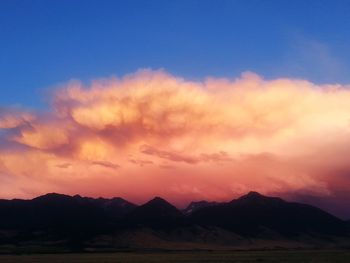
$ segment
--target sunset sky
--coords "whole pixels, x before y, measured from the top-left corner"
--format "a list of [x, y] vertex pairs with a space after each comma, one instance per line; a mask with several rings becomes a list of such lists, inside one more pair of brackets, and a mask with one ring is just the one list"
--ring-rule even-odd
[[0, 5], [0, 198], [30, 198], [50, 192], [110, 197], [119, 196], [136, 203], [142, 203], [155, 196], [161, 196], [182, 208], [194, 200], [227, 201], [252, 191], [316, 205], [343, 218], [350, 218], [350, 51], [350, 4], [346, 1], [135, 1], [48, 1], [22, 1], [4, 0]]

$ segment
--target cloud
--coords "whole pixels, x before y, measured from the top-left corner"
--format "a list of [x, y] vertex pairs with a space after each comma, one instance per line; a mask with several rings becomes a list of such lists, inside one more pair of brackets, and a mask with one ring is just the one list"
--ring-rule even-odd
[[170, 152], [161, 150], [159, 150], [151, 146], [147, 145], [142, 145], [140, 149], [141, 152], [145, 154], [150, 155], [156, 156], [162, 159], [164, 159], [175, 162], [184, 162], [190, 164], [195, 164], [199, 161], [197, 158], [189, 156], [187, 156], [184, 154], [174, 152]]
[[0, 188], [0, 197], [31, 197], [38, 194], [55, 191], [71, 194], [123, 196], [137, 202], [142, 202], [155, 195], [162, 195], [177, 204], [182, 205], [191, 200], [229, 200], [245, 191], [256, 190], [266, 194], [278, 194], [290, 198], [305, 195], [333, 198], [337, 193], [350, 185], [349, 173], [350, 125], [350, 91], [347, 85], [318, 85], [305, 80], [284, 78], [267, 80], [253, 73], [247, 72], [237, 79], [208, 78], [202, 81], [194, 82], [159, 71], [144, 70], [119, 78], [96, 80], [87, 87], [75, 81], [58, 88], [52, 95], [52, 103], [46, 112], [0, 111], [0, 141], [4, 142], [0, 150], [0, 178], [4, 182]]
[[64, 169], [68, 168], [72, 165], [69, 163], [63, 163], [61, 164], [57, 164], [56, 167]]
[[347, 67], [342, 58], [332, 46], [330, 43], [325, 42], [300, 33], [292, 34], [288, 51], [285, 55], [284, 59], [284, 63], [277, 71], [282, 73], [300, 77], [307, 76], [313, 79], [323, 82], [342, 82], [347, 79]]
[[129, 163], [130, 162], [134, 164], [136, 164], [140, 166], [148, 165], [153, 164], [153, 162], [148, 160], [136, 159], [129, 159]]
[[117, 164], [105, 161], [96, 161], [92, 162], [93, 165], [97, 165], [112, 169], [118, 169], [120, 166]]
[[28, 112], [23, 112], [18, 110], [12, 109], [1, 109], [0, 107], [0, 129], [12, 129], [26, 124], [34, 120], [35, 116], [32, 114]]
[[22, 128], [19, 135], [12, 136], [12, 140], [21, 144], [35, 148], [43, 150], [52, 150], [60, 147], [69, 143], [68, 133], [66, 129], [50, 124], [45, 125], [37, 124], [32, 124], [28, 127]]

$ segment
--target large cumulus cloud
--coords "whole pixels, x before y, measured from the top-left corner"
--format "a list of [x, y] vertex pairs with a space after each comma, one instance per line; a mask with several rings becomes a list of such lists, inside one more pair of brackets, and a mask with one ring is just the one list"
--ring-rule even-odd
[[[314, 197], [337, 201], [338, 195], [344, 204], [334, 212], [341, 214], [350, 197], [343, 192], [350, 184], [349, 172], [350, 120], [350, 90], [345, 85], [318, 85], [304, 80], [290, 79], [266, 80], [254, 73], [245, 73], [237, 79], [225, 79], [209, 78], [199, 82], [189, 81], [162, 71], [144, 70], [124, 77], [96, 80], [87, 87], [78, 82], [71, 82], [54, 91], [49, 111], [36, 113], [20, 110], [0, 109], [0, 163], [0, 197], [29, 197], [50, 191], [107, 196], [121, 195], [139, 203], [155, 195], [162, 195], [177, 204], [182, 205], [191, 200], [205, 199], [228, 200], [251, 189], [268, 194], [279, 194], [291, 199]], [[327, 209], [333, 207], [327, 202]]]

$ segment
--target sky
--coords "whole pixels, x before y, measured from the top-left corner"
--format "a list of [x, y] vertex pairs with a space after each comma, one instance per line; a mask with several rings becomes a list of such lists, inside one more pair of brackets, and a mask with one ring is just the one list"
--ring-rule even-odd
[[0, 198], [29, 198], [49, 192], [111, 197], [120, 196], [139, 204], [155, 196], [162, 196], [182, 208], [191, 200], [209, 200], [226, 201], [253, 190], [266, 194], [281, 196], [289, 200], [311, 203], [344, 218], [350, 218], [350, 177], [349, 153], [350, 145], [350, 97], [349, 84], [350, 4], [346, 1], [222, 1], [30, 1], [2, 0], [0, 7]]
[[45, 90], [71, 79], [87, 81], [97, 78], [115, 75], [122, 76], [142, 68], [165, 69], [173, 74], [192, 79], [200, 79], [207, 76], [228, 77], [237, 77], [241, 72], [249, 70], [269, 78], [286, 77], [303, 78], [320, 83], [348, 83], [350, 78], [348, 73], [350, 56], [348, 49], [350, 42], [350, 6], [348, 1], [286, 1], [262, 0], [223, 1], [167, 1], [107, 1], [82, 1], [2, 0], [0, 4], [0, 88], [3, 94], [0, 99], [0, 105], [18, 105], [38, 108], [46, 106]]

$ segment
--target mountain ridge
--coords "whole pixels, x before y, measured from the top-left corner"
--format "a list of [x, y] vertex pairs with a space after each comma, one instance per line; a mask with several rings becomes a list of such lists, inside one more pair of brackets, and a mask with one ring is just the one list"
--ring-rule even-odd
[[[313, 242], [317, 244], [324, 242], [332, 243], [335, 239], [349, 239], [350, 245], [350, 224], [316, 207], [300, 203], [284, 201], [282, 198], [265, 196], [255, 192], [250, 192], [245, 195], [227, 202], [192, 202], [192, 211], [181, 210], [162, 198], [156, 197], [141, 205], [136, 205], [122, 198], [94, 198], [51, 193], [28, 200], [15, 199], [9, 200], [0, 200], [0, 245], [16, 245], [27, 242], [42, 245], [47, 243], [63, 242], [62, 246], [68, 249], [81, 249], [88, 245], [97, 249], [95, 242], [101, 242], [101, 236], [106, 244], [118, 248], [125, 246], [133, 246], [142, 239], [159, 240], [152, 245], [157, 246], [161, 243], [167, 243], [186, 244], [191, 241], [194, 246], [206, 244], [219, 244], [224, 245], [248, 242], [256, 239], [295, 242], [301, 239], [307, 243]], [[112, 241], [105, 241], [106, 236]]]

